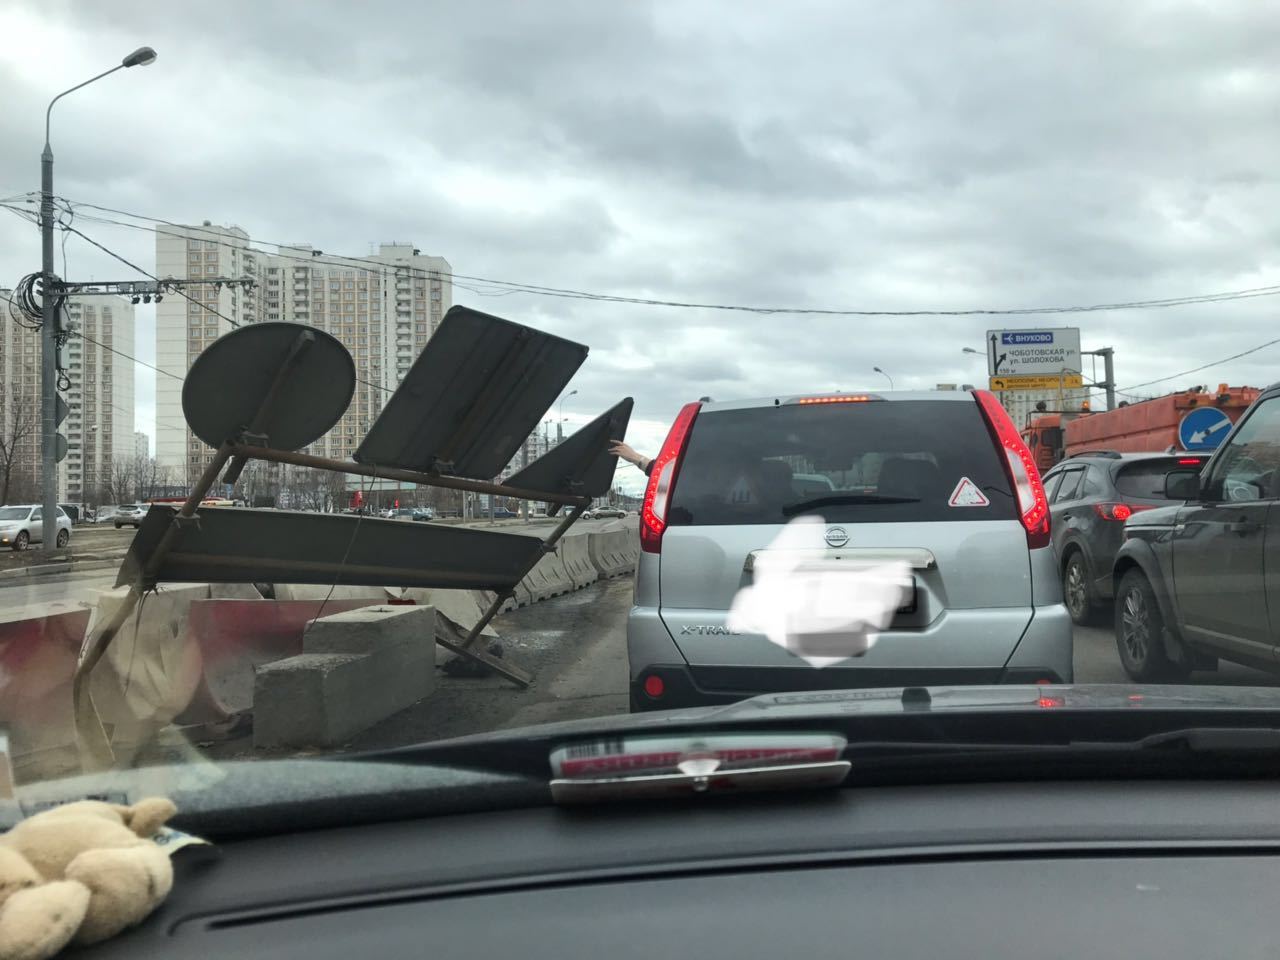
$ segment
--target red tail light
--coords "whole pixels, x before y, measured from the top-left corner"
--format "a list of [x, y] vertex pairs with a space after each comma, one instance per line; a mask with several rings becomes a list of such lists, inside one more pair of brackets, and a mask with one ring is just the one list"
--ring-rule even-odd
[[1135, 513], [1154, 508], [1152, 505], [1131, 505], [1123, 503], [1099, 503], [1093, 505], [1095, 512], [1105, 520], [1124, 521]]
[[659, 554], [661, 548], [661, 538], [666, 526], [667, 513], [680, 461], [686, 447], [690, 431], [701, 405], [696, 402], [685, 405], [679, 413], [651, 469], [642, 507], [640, 521], [640, 538], [642, 551]]
[[1182, 466], [1201, 466], [1204, 461], [1200, 458], [1180, 458], [1177, 463]]
[[1050, 519], [1047, 499], [1035, 460], [1006, 411], [990, 391], [975, 390], [973, 392], [990, 427], [1005, 455], [1008, 475], [1013, 484], [1020, 512], [1020, 519], [1026, 531], [1029, 548], [1047, 547], [1050, 542]]

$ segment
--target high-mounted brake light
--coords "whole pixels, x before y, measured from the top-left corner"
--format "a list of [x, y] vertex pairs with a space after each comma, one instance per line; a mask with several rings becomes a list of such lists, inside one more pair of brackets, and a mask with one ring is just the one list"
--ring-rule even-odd
[[666, 526], [667, 513], [680, 461], [686, 447], [690, 431], [701, 406], [699, 402], [685, 404], [679, 413], [651, 469], [642, 507], [640, 521], [640, 538], [642, 551], [659, 554], [661, 548], [661, 538]]
[[1035, 460], [1006, 411], [994, 395], [990, 391], [974, 390], [974, 394], [993, 434], [1005, 453], [1007, 473], [1013, 484], [1020, 512], [1020, 519], [1027, 533], [1028, 546], [1032, 548], [1047, 547], [1050, 542], [1050, 519], [1048, 502]]
[[1198, 466], [1202, 465], [1203, 461], [1201, 458], [1189, 457], [1191, 458], [1180, 458], [1177, 463], [1182, 466]]
[[840, 395], [799, 398], [793, 402], [800, 405], [867, 402], [881, 400], [880, 396], [864, 395]]

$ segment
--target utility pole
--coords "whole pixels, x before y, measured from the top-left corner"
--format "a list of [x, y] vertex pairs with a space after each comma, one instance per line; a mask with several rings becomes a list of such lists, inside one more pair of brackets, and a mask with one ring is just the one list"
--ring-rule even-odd
[[58, 457], [57, 412], [58, 352], [60, 309], [63, 297], [54, 274], [53, 154], [50, 143], [50, 119], [54, 104], [64, 96], [121, 69], [150, 64], [156, 60], [156, 53], [151, 47], [141, 47], [126, 57], [116, 66], [58, 94], [49, 103], [46, 112], [46, 135], [41, 157], [41, 191], [40, 220], [42, 245], [41, 292], [41, 430], [42, 546], [46, 552], [56, 547], [57, 525], [57, 469]]
[[56, 415], [57, 383], [57, 314], [59, 303], [54, 291], [53, 155], [48, 137], [48, 117], [47, 113], [46, 140], [41, 156], [41, 197], [40, 214], [42, 242], [41, 339], [41, 426], [42, 547], [46, 552], [55, 548], [57, 532], [57, 432]]
[[[528, 455], [530, 438], [527, 437], [522, 446], [521, 457], [521, 465], [523, 469], [528, 466]], [[523, 522], [526, 524], [530, 523], [530, 518], [529, 514], [531, 502], [525, 499], [522, 504]]]
[[1082, 351], [1082, 354], [1102, 357], [1104, 361], [1104, 381], [1096, 385], [1105, 389], [1107, 409], [1112, 410], [1116, 409], [1116, 398], [1115, 389], [1116, 385], [1114, 373], [1114, 351], [1112, 347], [1106, 347], [1091, 351]]

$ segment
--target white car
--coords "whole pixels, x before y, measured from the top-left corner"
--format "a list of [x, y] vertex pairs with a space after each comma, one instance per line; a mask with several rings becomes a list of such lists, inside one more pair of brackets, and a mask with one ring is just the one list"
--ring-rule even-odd
[[115, 529], [119, 529], [127, 525], [138, 529], [147, 512], [147, 506], [140, 504], [125, 504], [118, 507], [112, 518]]
[[[14, 505], [0, 507], [0, 547], [7, 546], [16, 551], [22, 551], [32, 544], [42, 542], [43, 526], [43, 513], [41, 505]], [[56, 547], [66, 547], [70, 540], [72, 523], [70, 518], [61, 507], [57, 507], [57, 522]]]

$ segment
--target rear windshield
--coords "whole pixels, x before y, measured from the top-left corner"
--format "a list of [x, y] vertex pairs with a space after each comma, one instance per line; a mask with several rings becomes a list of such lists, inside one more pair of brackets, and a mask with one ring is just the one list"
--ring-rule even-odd
[[1177, 456], [1167, 458], [1151, 458], [1124, 464], [1117, 469], [1115, 477], [1115, 487], [1120, 495], [1129, 498], [1167, 500], [1164, 489], [1166, 475], [1171, 471], [1177, 469], [1195, 469], [1197, 467], [1179, 463]]
[[[799, 515], [798, 505], [828, 500], [806, 513], [841, 522], [967, 521], [1017, 518], [1015, 502], [1000, 456], [976, 403], [924, 400], [778, 406], [702, 413], [695, 421], [674, 489], [668, 519], [670, 525], [782, 524]], [[916, 502], [840, 503], [840, 497], [909, 498]], [[952, 499], [959, 501], [986, 505], [952, 506]]]

